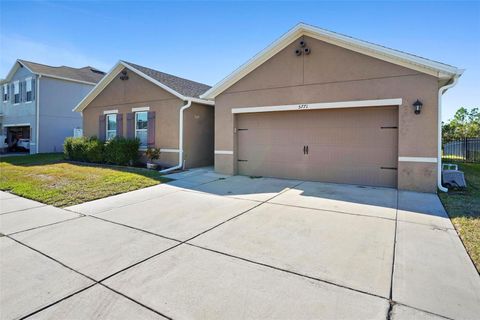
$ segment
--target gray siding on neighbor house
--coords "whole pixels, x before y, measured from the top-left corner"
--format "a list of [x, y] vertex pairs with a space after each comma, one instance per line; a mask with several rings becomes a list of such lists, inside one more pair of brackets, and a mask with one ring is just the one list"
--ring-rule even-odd
[[[7, 127], [19, 125], [30, 125], [30, 141], [31, 145], [30, 149], [30, 153], [36, 153], [35, 145], [37, 141], [35, 133], [36, 127], [36, 102], [34, 98], [32, 102], [21, 102], [17, 104], [12, 103], [10, 98], [7, 102], [1, 101], [3, 112], [3, 117], [2, 121], [3, 129], [2, 135], [6, 133]], [[24, 67], [20, 67], [13, 76], [11, 82], [10, 80], [9, 85], [17, 81], [23, 81], [29, 77], [35, 78], [36, 76], [29, 71]], [[2, 92], [3, 94], [3, 87], [1, 87]], [[14, 94], [10, 91], [10, 95]]]
[[93, 85], [84, 84], [76, 82], [62, 80], [46, 77], [40, 77], [40, 114], [39, 153], [52, 152], [61, 152], [63, 149], [63, 143], [65, 138], [73, 135], [73, 128], [82, 128], [82, 117], [80, 113], [71, 111], [90, 91], [93, 87]]
[[[0, 134], [6, 134], [8, 127], [29, 125], [30, 129], [30, 153], [37, 153], [37, 145], [40, 153], [53, 152], [62, 152], [64, 139], [73, 135], [74, 128], [82, 128], [82, 117], [80, 113], [71, 111], [90, 91], [95, 85], [82, 83], [66, 80], [61, 80], [45, 76], [39, 77], [29, 71], [24, 67], [20, 67], [15, 73], [12, 78], [8, 83], [9, 87], [15, 81], [25, 81], [26, 78], [31, 77], [35, 79], [34, 94], [33, 101], [14, 104], [10, 98], [7, 102], [0, 101], [1, 107], [1, 122], [2, 126]], [[39, 137], [37, 137], [37, 97], [39, 101]], [[37, 84], [39, 84], [39, 89], [37, 93]], [[10, 91], [10, 96], [14, 93]]]

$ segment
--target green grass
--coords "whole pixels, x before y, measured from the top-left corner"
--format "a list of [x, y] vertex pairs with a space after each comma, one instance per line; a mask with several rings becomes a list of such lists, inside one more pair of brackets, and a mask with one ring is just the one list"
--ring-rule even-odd
[[0, 158], [0, 190], [8, 191], [23, 197], [59, 207], [64, 207], [150, 186], [169, 181], [156, 171], [149, 170], [140, 168], [73, 163], [63, 160], [63, 154], [40, 154], [32, 155]]
[[476, 163], [459, 163], [459, 169], [463, 171], [467, 182], [467, 186], [466, 190], [451, 190], [447, 193], [440, 193], [440, 197], [452, 221], [477, 269], [480, 273], [480, 164]]

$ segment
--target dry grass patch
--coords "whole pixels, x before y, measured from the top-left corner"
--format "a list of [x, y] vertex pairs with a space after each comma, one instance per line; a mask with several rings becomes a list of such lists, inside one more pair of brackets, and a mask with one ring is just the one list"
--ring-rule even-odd
[[20, 196], [55, 206], [62, 207], [73, 205], [109, 196], [155, 185], [169, 180], [161, 176], [158, 172], [139, 168], [95, 165], [71, 163], [64, 161], [62, 154], [43, 154], [39, 155], [16, 157], [7, 157], [0, 159], [0, 190], [9, 191]]

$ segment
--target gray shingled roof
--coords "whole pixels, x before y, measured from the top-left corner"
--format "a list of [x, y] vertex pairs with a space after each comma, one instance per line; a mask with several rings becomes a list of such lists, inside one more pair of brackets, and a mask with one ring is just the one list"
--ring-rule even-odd
[[28, 61], [24, 60], [18, 60], [19, 63], [23, 65], [29, 69], [34, 73], [53, 76], [82, 81], [94, 83], [98, 83], [104, 76], [106, 73], [90, 66], [79, 68], [75, 68], [64, 66], [55, 67]]
[[132, 63], [126, 61], [122, 61], [125, 63], [137, 69], [143, 73], [165, 85], [175, 91], [182, 95], [187, 97], [198, 98], [202, 94], [211, 88], [211, 86], [186, 79], [182, 78], [145, 67]]

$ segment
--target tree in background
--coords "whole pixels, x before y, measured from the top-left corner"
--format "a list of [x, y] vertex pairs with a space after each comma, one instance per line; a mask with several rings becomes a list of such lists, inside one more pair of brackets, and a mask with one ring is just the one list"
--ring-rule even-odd
[[460, 107], [456, 112], [453, 118], [446, 123], [442, 123], [442, 128], [443, 140], [444, 142], [461, 139], [468, 138], [480, 137], [480, 112], [479, 108], [473, 108], [469, 111], [466, 107]]

